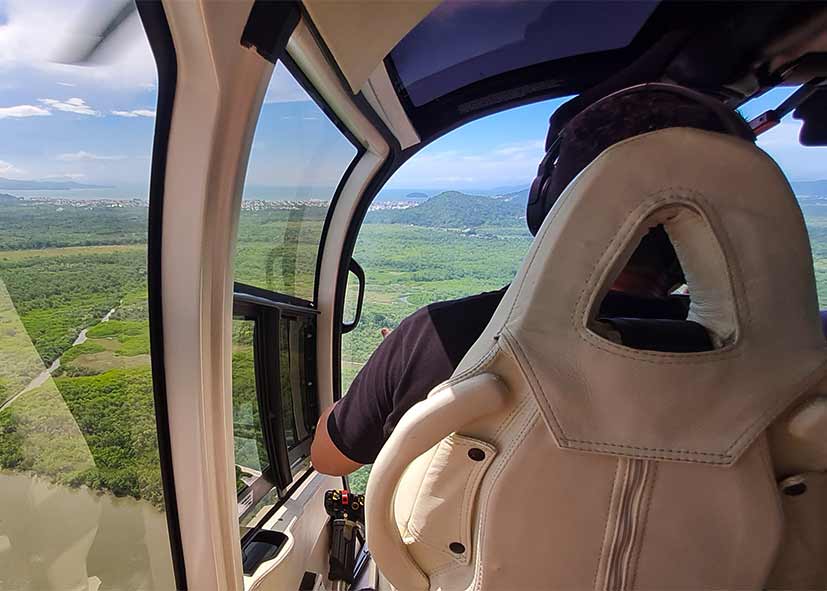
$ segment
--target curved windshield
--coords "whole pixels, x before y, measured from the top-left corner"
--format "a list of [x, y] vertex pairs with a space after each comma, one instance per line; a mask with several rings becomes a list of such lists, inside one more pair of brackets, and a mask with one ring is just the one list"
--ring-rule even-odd
[[174, 589], [154, 409], [147, 308], [147, 203], [157, 87], [154, 62], [139, 20], [133, 15], [122, 26], [119, 49], [105, 65], [69, 66], [52, 62], [59, 32], [82, 16], [73, 2], [0, 2], [0, 346], [0, 589]]

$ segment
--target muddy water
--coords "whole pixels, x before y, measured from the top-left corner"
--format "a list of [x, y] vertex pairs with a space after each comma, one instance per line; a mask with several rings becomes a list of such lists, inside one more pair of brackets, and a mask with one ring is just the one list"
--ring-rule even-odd
[[147, 502], [98, 493], [85, 488], [75, 489], [50, 484], [44, 480], [23, 474], [0, 472], [0, 591], [41, 591], [174, 590], [174, 584], [165, 515]]

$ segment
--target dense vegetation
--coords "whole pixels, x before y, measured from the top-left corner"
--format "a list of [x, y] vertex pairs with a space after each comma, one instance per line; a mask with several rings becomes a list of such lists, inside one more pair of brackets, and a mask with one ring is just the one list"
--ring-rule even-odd
[[[157, 442], [155, 436], [146, 297], [145, 209], [100, 207], [62, 209], [50, 204], [28, 204], [0, 199], [0, 469], [30, 471], [71, 486], [84, 486], [162, 504]], [[405, 316], [428, 303], [501, 287], [512, 279], [531, 240], [522, 221], [523, 202], [447, 193], [412, 209], [371, 212], [366, 219], [354, 255], [367, 272], [366, 299], [361, 323], [343, 342], [343, 384], [345, 388], [381, 340], [381, 328], [395, 328]], [[311, 299], [317, 246], [323, 227], [324, 207], [291, 210], [245, 209], [241, 216], [236, 261], [238, 280]], [[233, 411], [236, 428], [235, 446], [239, 486], [266, 462], [260, 443], [253, 366], [251, 322], [235, 321], [233, 339]], [[827, 201], [804, 199], [802, 203], [811, 235], [818, 288], [823, 304], [827, 299], [827, 209]], [[356, 488], [363, 486], [364, 475], [353, 480]]]
[[0, 218], [0, 250], [41, 249], [54, 247], [132, 244], [142, 244], [146, 239], [147, 208], [138, 206], [116, 207], [74, 207], [44, 202], [6, 201], [0, 202], [3, 214]]
[[243, 211], [239, 223], [235, 262], [235, 281], [310, 300], [313, 296], [317, 249], [323, 228], [324, 219], [327, 211], [326, 207], [306, 207], [288, 210], [278, 210], [268, 209]]

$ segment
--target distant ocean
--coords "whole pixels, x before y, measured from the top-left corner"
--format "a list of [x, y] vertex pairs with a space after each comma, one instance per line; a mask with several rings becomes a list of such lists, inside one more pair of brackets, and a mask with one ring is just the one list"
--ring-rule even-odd
[[[54, 190], [37, 189], [33, 190], [0, 189], [0, 193], [10, 194], [22, 198], [68, 199], [81, 201], [92, 200], [128, 200], [135, 199], [143, 201], [148, 200], [148, 187], [137, 185], [125, 185], [105, 188]], [[251, 185], [244, 188], [244, 199], [250, 200], [255, 199], [271, 201], [298, 200], [331, 200], [335, 187], [286, 187]], [[382, 189], [376, 201], [398, 201], [405, 200], [412, 192], [431, 196], [441, 192], [437, 190], [398, 189]]]
[[97, 188], [92, 189], [48, 190], [38, 189], [32, 190], [0, 189], [0, 193], [8, 194], [27, 199], [37, 198], [50, 199], [94, 200], [128, 200], [135, 199], [143, 201], [148, 200], [148, 188], [137, 186], [125, 186], [121, 187]]

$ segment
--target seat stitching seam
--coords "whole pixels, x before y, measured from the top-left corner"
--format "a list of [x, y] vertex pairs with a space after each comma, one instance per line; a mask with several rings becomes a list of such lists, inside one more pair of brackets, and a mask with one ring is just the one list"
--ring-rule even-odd
[[615, 459], [616, 468], [612, 480], [612, 484], [609, 490], [608, 502], [606, 504], [606, 512], [604, 518], [604, 529], [596, 564], [592, 588], [597, 591], [598, 578], [602, 559], [606, 543], [606, 538], [609, 526], [609, 518], [611, 511], [612, 499], [613, 499], [621, 465], [621, 460], [618, 458]]
[[652, 474], [651, 479], [648, 485], [648, 493], [646, 499], [646, 504], [643, 510], [640, 530], [632, 570], [629, 576], [628, 585], [630, 589], [634, 588], [637, 577], [642, 551], [643, 543], [646, 538], [646, 531], [649, 521], [650, 509], [654, 495], [655, 485], [659, 472], [659, 462], [655, 461], [648, 462], [652, 469]]
[[[488, 496], [485, 500], [487, 510], [490, 501], [491, 491], [501, 475], [512, 456], [515, 450], [523, 441], [527, 433], [533, 426], [537, 419], [537, 413], [527, 418], [526, 422], [500, 457], [500, 463], [491, 476], [492, 484]], [[485, 544], [485, 540], [487, 536], [486, 524], [487, 524], [488, 511], [481, 511], [481, 516], [479, 528], [480, 534], [480, 538], [479, 551], [481, 552]], [[475, 590], [479, 591], [483, 583], [485, 573], [482, 559], [475, 562], [478, 566], [473, 570], [476, 574]]]

